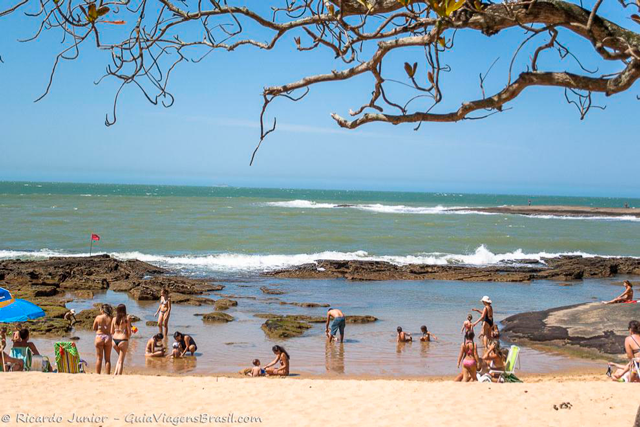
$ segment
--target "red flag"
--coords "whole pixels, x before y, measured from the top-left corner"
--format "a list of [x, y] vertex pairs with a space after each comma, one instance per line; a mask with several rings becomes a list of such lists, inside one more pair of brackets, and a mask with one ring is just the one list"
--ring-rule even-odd
[[96, 234], [92, 234], [91, 236], [91, 240], [94, 241], [100, 241], [100, 236]]

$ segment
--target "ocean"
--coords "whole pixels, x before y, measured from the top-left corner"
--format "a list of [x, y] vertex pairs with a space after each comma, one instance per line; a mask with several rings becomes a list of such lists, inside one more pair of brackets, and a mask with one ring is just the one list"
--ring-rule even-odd
[[[268, 312], [322, 315], [324, 309], [307, 309], [268, 303], [258, 287], [274, 283], [288, 293], [278, 298], [291, 302], [324, 302], [343, 308], [347, 314], [369, 314], [381, 318], [380, 323], [349, 326], [345, 346], [325, 345], [322, 325], [316, 326], [302, 337], [284, 342], [292, 356], [292, 369], [311, 374], [400, 375], [442, 375], [456, 373], [455, 361], [461, 338], [458, 330], [471, 307], [480, 307], [479, 299], [486, 294], [492, 296], [498, 321], [513, 313], [614, 297], [619, 293], [619, 280], [590, 280], [564, 288], [553, 282], [536, 282], [528, 284], [455, 282], [402, 282], [352, 283], [342, 280], [272, 279], [260, 274], [266, 271], [312, 262], [317, 259], [367, 259], [384, 260], [399, 264], [412, 263], [487, 265], [563, 255], [640, 256], [640, 219], [629, 217], [580, 218], [489, 214], [473, 211], [478, 207], [509, 205], [572, 205], [603, 207], [640, 206], [640, 199], [491, 195], [448, 193], [414, 193], [130, 185], [0, 182], [0, 259], [88, 255], [91, 232], [102, 237], [93, 247], [93, 254], [106, 253], [121, 259], [137, 258], [192, 277], [208, 277], [228, 287], [221, 293], [238, 297], [239, 306], [228, 311], [237, 321], [224, 325], [203, 325], [197, 314], [208, 308], [175, 306], [172, 322], [195, 336], [202, 353], [198, 360], [156, 368], [202, 372], [232, 372], [249, 365], [254, 357], [269, 358], [271, 341], [265, 338], [255, 314]], [[537, 372], [585, 366], [590, 363], [528, 349], [523, 354], [524, 370]], [[132, 312], [150, 321], [157, 305], [132, 301], [126, 294], [108, 291], [88, 301], [76, 300], [67, 306], [84, 309], [96, 302], [126, 302]], [[441, 339], [425, 347], [418, 342], [401, 348], [395, 345], [395, 328], [399, 325], [416, 334], [424, 323]], [[143, 357], [145, 341], [156, 329], [140, 326], [140, 345], [133, 345], [128, 363], [135, 367], [150, 369]], [[90, 358], [93, 353], [90, 334], [78, 332], [80, 350]], [[49, 340], [37, 341], [49, 347]]]

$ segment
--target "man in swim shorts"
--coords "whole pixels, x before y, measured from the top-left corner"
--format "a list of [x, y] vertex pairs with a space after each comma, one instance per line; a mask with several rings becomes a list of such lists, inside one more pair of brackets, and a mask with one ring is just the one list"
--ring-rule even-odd
[[[327, 336], [330, 340], [330, 343], [334, 339], [339, 331], [340, 335], [340, 342], [342, 343], [344, 339], [344, 333], [346, 321], [345, 317], [342, 311], [338, 309], [334, 308], [329, 308], [327, 314], [326, 323], [326, 327], [325, 331]], [[331, 331], [329, 334], [329, 327], [331, 323]]]

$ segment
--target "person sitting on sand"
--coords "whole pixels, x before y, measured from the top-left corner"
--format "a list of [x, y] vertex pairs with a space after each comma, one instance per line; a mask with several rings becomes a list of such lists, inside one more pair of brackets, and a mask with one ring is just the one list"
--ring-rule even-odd
[[147, 343], [145, 351], [145, 357], [165, 357], [166, 353], [166, 349], [163, 342], [164, 336], [162, 333], [158, 333], [151, 338]]
[[266, 371], [260, 367], [261, 363], [259, 359], [254, 359], [252, 363], [254, 365], [253, 366], [249, 372], [249, 376], [254, 377], [258, 377], [266, 375]]
[[[500, 333], [497, 324], [493, 326], [491, 334], [491, 338], [488, 342], [488, 345], [484, 352], [482, 359], [483, 367], [490, 370], [503, 370], [506, 362], [506, 357], [500, 345]], [[494, 380], [497, 381], [499, 374], [495, 375]]]
[[172, 357], [184, 357], [188, 351], [193, 357], [197, 349], [197, 345], [194, 339], [189, 335], [185, 335], [178, 331], [174, 333], [175, 344], [174, 342]]
[[168, 336], [168, 325], [169, 319], [171, 312], [172, 306], [170, 296], [168, 291], [165, 287], [161, 291], [160, 301], [159, 306], [154, 316], [158, 316], [158, 322], [159, 333], [164, 334], [164, 336]]
[[99, 374], [101, 373], [103, 361], [107, 375], [110, 375], [111, 365], [110, 358], [113, 344], [111, 332], [112, 314], [112, 307], [107, 304], [103, 304], [100, 309], [100, 313], [94, 320], [92, 329], [96, 332], [94, 343], [96, 350], [96, 373]]
[[[344, 333], [346, 321], [345, 317], [342, 311], [338, 309], [334, 308], [329, 308], [327, 312], [326, 322], [325, 329], [325, 333], [331, 342], [335, 338], [339, 331], [340, 334], [340, 342], [342, 343], [344, 339]], [[329, 328], [330, 322], [331, 324], [331, 331], [329, 334]], [[331, 319], [333, 319], [332, 323]]]
[[114, 375], [122, 375], [123, 371], [124, 363], [132, 332], [131, 327], [131, 321], [127, 313], [125, 304], [119, 304], [116, 308], [116, 317], [112, 320], [111, 331], [113, 342], [113, 347], [118, 354], [118, 360], [114, 371]]
[[620, 369], [611, 375], [614, 380], [618, 380], [627, 375], [627, 382], [640, 382], [640, 378], [636, 372], [635, 365], [640, 364], [640, 322], [634, 320], [629, 322], [628, 329], [629, 327], [629, 335], [625, 340], [625, 352], [630, 362], [625, 366], [610, 364]]
[[422, 325], [421, 328], [422, 336], [420, 337], [420, 341], [423, 342], [429, 342], [433, 340], [436, 342], [437, 338], [433, 333], [429, 332], [426, 325]]
[[73, 326], [76, 322], [77, 324], [77, 320], [75, 316], [75, 311], [74, 309], [70, 309], [64, 316], [64, 320], [68, 321], [70, 326]]
[[13, 348], [28, 348], [32, 350], [33, 355], [40, 355], [34, 343], [29, 341], [30, 336], [29, 329], [24, 328], [19, 331], [18, 337], [19, 339], [13, 341]]
[[465, 337], [465, 342], [461, 344], [461, 346], [457, 365], [459, 369], [462, 362], [462, 372], [456, 377], [456, 381], [472, 382], [477, 380], [476, 374], [479, 363], [479, 359], [477, 351], [477, 347], [473, 340], [474, 340], [475, 334], [472, 329]]
[[491, 331], [494, 323], [493, 316], [493, 310], [492, 303], [491, 299], [487, 296], [483, 296], [481, 301], [484, 305], [483, 310], [473, 308], [472, 310], [477, 312], [481, 314], [480, 318], [475, 322], [471, 325], [474, 327], [479, 323], [482, 322], [482, 331], [480, 335], [483, 340], [483, 345], [485, 349], [487, 347], [487, 343], [491, 336]]
[[617, 297], [612, 300], [608, 301], [603, 301], [603, 304], [627, 303], [633, 301], [633, 286], [631, 282], [625, 279], [624, 283], [625, 289], [623, 293]]
[[398, 343], [405, 342], [412, 342], [412, 338], [411, 334], [403, 331], [402, 327], [398, 326], [397, 329], [397, 341]]
[[[286, 350], [282, 346], [276, 345], [272, 347], [272, 352], [276, 355], [275, 359], [270, 363], [264, 367], [266, 374], [270, 376], [288, 376], [290, 367], [290, 357]], [[279, 362], [281, 366], [278, 368], [272, 367]]]
[[7, 330], [4, 326], [0, 331], [0, 363], [2, 363], [2, 372], [13, 371], [22, 371], [24, 368], [24, 362], [20, 359], [10, 357], [5, 351], [6, 345], [6, 336]]

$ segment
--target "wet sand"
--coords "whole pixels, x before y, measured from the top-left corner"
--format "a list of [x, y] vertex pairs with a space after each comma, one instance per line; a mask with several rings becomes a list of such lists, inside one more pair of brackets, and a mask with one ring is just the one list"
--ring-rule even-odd
[[[110, 376], [27, 373], [3, 374], [3, 388], [12, 390], [11, 398], [0, 401], [0, 416], [9, 417], [7, 425], [18, 425], [17, 416], [21, 416], [24, 425], [87, 425], [108, 427], [130, 425], [202, 425], [203, 417], [207, 417], [209, 426], [222, 421], [221, 417], [243, 418], [247, 425], [278, 426], [358, 426], [441, 425], [476, 426], [480, 420], [491, 420], [491, 426], [535, 425], [558, 426], [633, 425], [638, 409], [637, 399], [629, 399], [632, 385], [616, 383], [594, 375], [573, 376], [527, 377], [524, 384], [463, 384], [450, 381], [374, 380], [347, 379], [343, 380], [280, 378], [244, 378], [147, 376], [131, 375], [119, 377]], [[45, 416], [55, 417], [60, 422], [38, 419]]]

